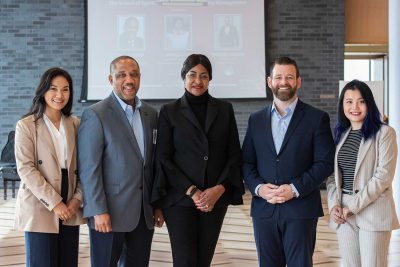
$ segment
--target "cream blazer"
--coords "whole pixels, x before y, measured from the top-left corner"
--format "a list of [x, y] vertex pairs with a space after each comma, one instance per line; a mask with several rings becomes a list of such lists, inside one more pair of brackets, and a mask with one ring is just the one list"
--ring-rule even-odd
[[[55, 206], [62, 201], [61, 192], [61, 168], [58, 162], [54, 145], [49, 131], [42, 117], [35, 123], [33, 115], [32, 115], [18, 121], [16, 126], [15, 143], [15, 154], [18, 173], [21, 179], [20, 187], [17, 195], [14, 227], [16, 230], [48, 233], [59, 233], [59, 220], [56, 214], [52, 211]], [[68, 191], [68, 200], [75, 198], [83, 202], [83, 197], [79, 179], [77, 175], [76, 146], [77, 131], [79, 126], [79, 119], [74, 116], [64, 117], [64, 124], [67, 142], [67, 165], [69, 178]], [[63, 224], [70, 225], [78, 225], [86, 222], [82, 217], [82, 212], [80, 209], [75, 216]]]
[[[395, 205], [393, 197], [392, 184], [395, 172], [398, 150], [397, 152], [396, 134], [393, 128], [386, 125], [382, 125], [375, 138], [371, 138], [366, 141], [362, 138], [358, 153], [355, 171], [353, 190], [354, 197], [348, 205], [349, 210], [355, 214], [357, 225], [362, 229], [368, 231], [387, 231], [399, 228], [399, 222], [396, 214]], [[329, 177], [327, 181], [327, 197], [329, 212], [336, 205], [341, 205], [342, 194], [341, 187], [342, 178], [338, 166], [337, 155], [350, 131], [350, 127], [343, 135], [337, 146], [335, 156], [334, 176]], [[337, 224], [330, 220], [329, 225], [333, 228], [338, 228]]]

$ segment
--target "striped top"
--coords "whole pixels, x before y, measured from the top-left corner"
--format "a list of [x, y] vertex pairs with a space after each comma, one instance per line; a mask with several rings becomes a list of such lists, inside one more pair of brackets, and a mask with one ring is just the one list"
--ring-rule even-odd
[[345, 141], [343, 145], [340, 149], [338, 153], [338, 165], [342, 175], [342, 189], [346, 190], [353, 192], [353, 188], [354, 176], [357, 160], [358, 151], [359, 149], [362, 137], [361, 129], [359, 130], [351, 130]]

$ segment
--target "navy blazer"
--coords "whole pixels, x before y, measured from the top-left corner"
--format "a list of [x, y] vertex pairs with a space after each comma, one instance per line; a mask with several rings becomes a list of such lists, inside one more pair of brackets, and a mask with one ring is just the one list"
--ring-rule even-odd
[[[279, 153], [277, 153], [274, 144], [271, 127], [271, 103], [263, 109], [251, 115], [249, 119], [248, 126], [242, 149], [242, 158], [243, 164], [242, 168], [244, 179], [253, 196], [251, 208], [251, 217], [271, 217], [277, 205], [281, 206], [281, 217], [290, 218], [315, 218], [323, 215], [320, 193], [319, 189], [321, 184], [333, 171], [334, 156], [335, 148], [330, 127], [330, 120], [328, 114], [309, 105], [299, 100], [297, 104], [287, 130]], [[293, 183], [299, 193], [299, 198], [295, 198], [282, 204], [271, 204], [255, 194], [255, 188], [262, 183], [270, 183], [278, 185]]]
[[[190, 107], [185, 96], [179, 99], [163, 106], [159, 116], [156, 153], [156, 162], [157, 168], [155, 192], [152, 199], [160, 199], [155, 204], [164, 208], [176, 204], [182, 206], [194, 206], [193, 202], [185, 193], [192, 184], [203, 190], [221, 183], [225, 186], [226, 191], [217, 202], [215, 206], [220, 207], [230, 204], [242, 204], [242, 195], [244, 191], [244, 187], [240, 169], [240, 145], [236, 123], [232, 106], [230, 103], [209, 96], [204, 130]], [[208, 185], [204, 184], [207, 176]]]

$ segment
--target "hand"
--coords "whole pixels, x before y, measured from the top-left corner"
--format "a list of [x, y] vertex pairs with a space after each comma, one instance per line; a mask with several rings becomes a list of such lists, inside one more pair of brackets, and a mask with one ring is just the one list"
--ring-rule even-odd
[[331, 210], [330, 212], [330, 216], [333, 221], [338, 224], [342, 224], [346, 223], [346, 221], [343, 216], [343, 210], [339, 205], [335, 205]]
[[258, 195], [264, 199], [268, 201], [273, 199], [276, 195], [277, 194], [276, 189], [278, 189], [278, 186], [273, 184], [268, 183], [266, 184], [262, 184], [260, 188], [258, 190]]
[[112, 230], [111, 222], [111, 218], [110, 214], [106, 213], [102, 213], [104, 214], [101, 214], [94, 216], [95, 222], [95, 230], [99, 232], [106, 233], [111, 232]]
[[193, 195], [191, 198], [192, 198], [193, 202], [195, 202], [200, 199], [200, 197], [202, 193], [203, 192], [199, 189], [197, 189], [197, 190]]
[[81, 201], [75, 198], [73, 198], [67, 202], [67, 207], [69, 210], [71, 214], [71, 217], [75, 215], [79, 209], [81, 205]]
[[161, 209], [156, 209], [155, 208], [153, 217], [154, 221], [154, 226], [161, 228], [162, 227], [164, 223], [164, 219], [163, 214]]
[[291, 185], [289, 184], [282, 184], [284, 185], [280, 185], [276, 191], [276, 197], [280, 199], [284, 202], [286, 202], [290, 200], [294, 197]]
[[273, 184], [267, 183], [269, 184], [263, 184], [259, 189], [258, 194], [268, 202], [268, 203], [273, 204], [280, 204], [285, 202], [293, 198], [293, 194], [291, 190], [291, 186], [286, 184], [284, 185], [278, 186]]
[[199, 197], [195, 202], [196, 208], [203, 212], [211, 212], [215, 204], [219, 199], [225, 191], [225, 187], [222, 185], [217, 185], [215, 186], [207, 189], [202, 192]]
[[55, 213], [61, 220], [66, 221], [70, 218], [72, 217], [72, 215], [70, 211], [66, 205], [61, 201], [61, 202], [54, 207], [53, 210]]
[[343, 214], [343, 218], [346, 220], [351, 216], [354, 214], [347, 208], [343, 208], [342, 210]]

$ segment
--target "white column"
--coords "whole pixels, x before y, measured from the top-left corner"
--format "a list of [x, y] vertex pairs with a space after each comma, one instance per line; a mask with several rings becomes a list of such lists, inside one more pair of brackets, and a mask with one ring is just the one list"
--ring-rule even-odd
[[[400, 0], [389, 0], [389, 18], [388, 22], [389, 34], [389, 68], [388, 66], [389, 74], [389, 97], [388, 95], [389, 103], [389, 125], [395, 129], [397, 134], [397, 144], [400, 151], [400, 14]], [[400, 219], [400, 156], [398, 158], [395, 178], [393, 183], [395, 202], [398, 216]]]

